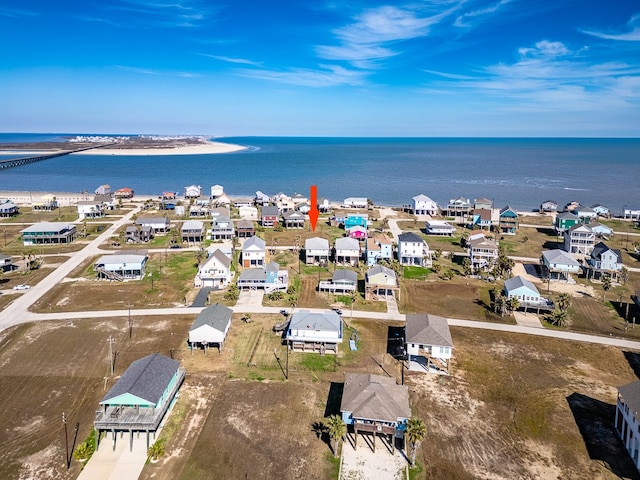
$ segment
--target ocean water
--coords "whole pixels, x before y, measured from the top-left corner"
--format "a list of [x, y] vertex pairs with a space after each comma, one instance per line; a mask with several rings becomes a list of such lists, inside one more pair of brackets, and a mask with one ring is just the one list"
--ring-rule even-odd
[[[561, 206], [573, 200], [588, 205], [598, 203], [608, 206], [615, 214], [625, 205], [640, 206], [640, 139], [526, 139], [432, 138], [326, 138], [236, 137], [216, 140], [248, 146], [246, 151], [229, 154], [180, 156], [108, 156], [70, 155], [19, 167], [0, 170], [0, 190], [91, 192], [99, 185], [109, 183], [113, 188], [132, 187], [137, 194], [160, 195], [162, 191], [175, 191], [182, 195], [185, 185], [200, 184], [207, 195], [212, 185], [221, 184], [230, 196], [253, 196], [258, 189], [268, 194], [301, 192], [308, 195], [310, 184], [318, 185], [318, 196], [340, 201], [349, 196], [363, 196], [371, 199], [377, 204], [397, 206], [411, 202], [413, 196], [424, 193], [442, 205], [456, 197], [493, 199], [496, 208], [508, 205], [521, 210], [535, 210], [544, 200], [556, 200]], [[4, 136], [12, 135], [26, 141], [30, 134], [0, 134], [0, 143], [10, 141]], [[62, 134], [50, 134], [47, 138], [61, 138]]]

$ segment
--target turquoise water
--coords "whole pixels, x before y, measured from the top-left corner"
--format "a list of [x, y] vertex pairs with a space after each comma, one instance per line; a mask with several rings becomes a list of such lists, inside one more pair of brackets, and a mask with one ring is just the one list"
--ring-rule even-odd
[[[211, 185], [221, 184], [231, 196], [253, 195], [258, 189], [268, 194], [301, 192], [308, 193], [310, 184], [318, 185], [318, 196], [340, 201], [349, 196], [366, 196], [378, 204], [395, 205], [410, 203], [413, 196], [422, 192], [442, 204], [455, 197], [494, 199], [496, 208], [507, 204], [525, 210], [537, 208], [542, 201], [552, 199], [562, 205], [573, 200], [586, 204], [602, 203], [616, 212], [624, 205], [640, 205], [640, 139], [538, 139], [326, 138], [236, 137], [216, 140], [248, 146], [247, 151], [230, 154], [149, 157], [72, 155], [0, 171], [0, 190], [65, 191], [73, 192], [92, 191], [100, 184], [108, 183], [114, 188], [128, 186], [140, 194], [157, 195], [166, 190], [182, 193], [186, 185], [197, 184], [208, 194]], [[0, 142], [6, 142], [5, 134], [0, 134]]]

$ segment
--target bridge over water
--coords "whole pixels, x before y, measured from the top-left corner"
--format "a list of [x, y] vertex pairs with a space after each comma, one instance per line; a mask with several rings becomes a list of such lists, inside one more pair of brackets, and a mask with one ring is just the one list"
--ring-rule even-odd
[[49, 159], [97, 148], [107, 147], [114, 144], [105, 144], [101, 145], [94, 145], [77, 149], [43, 154], [34, 155], [32, 156], [0, 160], [0, 169], [9, 168], [28, 164]]

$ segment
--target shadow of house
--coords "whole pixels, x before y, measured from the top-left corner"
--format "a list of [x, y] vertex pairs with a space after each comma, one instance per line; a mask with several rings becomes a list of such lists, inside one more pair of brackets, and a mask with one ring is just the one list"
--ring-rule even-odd
[[401, 359], [405, 358], [404, 342], [405, 334], [405, 330], [404, 326], [397, 327], [389, 326], [388, 328], [387, 353], [397, 359]]
[[627, 351], [623, 351], [623, 354], [629, 365], [632, 369], [636, 377], [640, 378], [640, 354], [633, 352]]
[[633, 480], [640, 480], [640, 473], [635, 467], [615, 429], [614, 428], [616, 406], [575, 392], [567, 397], [567, 401], [583, 439], [590, 459], [601, 462], [606, 468], [618, 477]]
[[327, 398], [327, 403], [325, 408], [324, 417], [327, 418], [335, 414], [340, 416], [340, 409], [344, 388], [344, 382], [331, 382]]

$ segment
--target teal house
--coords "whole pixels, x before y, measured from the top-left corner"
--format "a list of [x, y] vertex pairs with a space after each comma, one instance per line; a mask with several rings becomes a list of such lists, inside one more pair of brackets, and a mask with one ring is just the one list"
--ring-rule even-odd
[[96, 413], [94, 424], [97, 433], [96, 437], [99, 441], [101, 431], [111, 431], [113, 435], [113, 444], [115, 449], [116, 432], [130, 432], [130, 449], [133, 445], [133, 432], [147, 432], [147, 449], [149, 445], [149, 434], [156, 431], [178, 391], [185, 377], [186, 372], [177, 361], [156, 353], [134, 361], [99, 403], [100, 407]]
[[348, 214], [344, 220], [344, 226], [345, 230], [349, 229], [356, 226], [360, 226], [364, 228], [368, 228], [368, 214]]
[[562, 233], [568, 230], [575, 225], [581, 223], [580, 217], [571, 212], [561, 212], [557, 214], [554, 224], [555, 229], [557, 233]]

